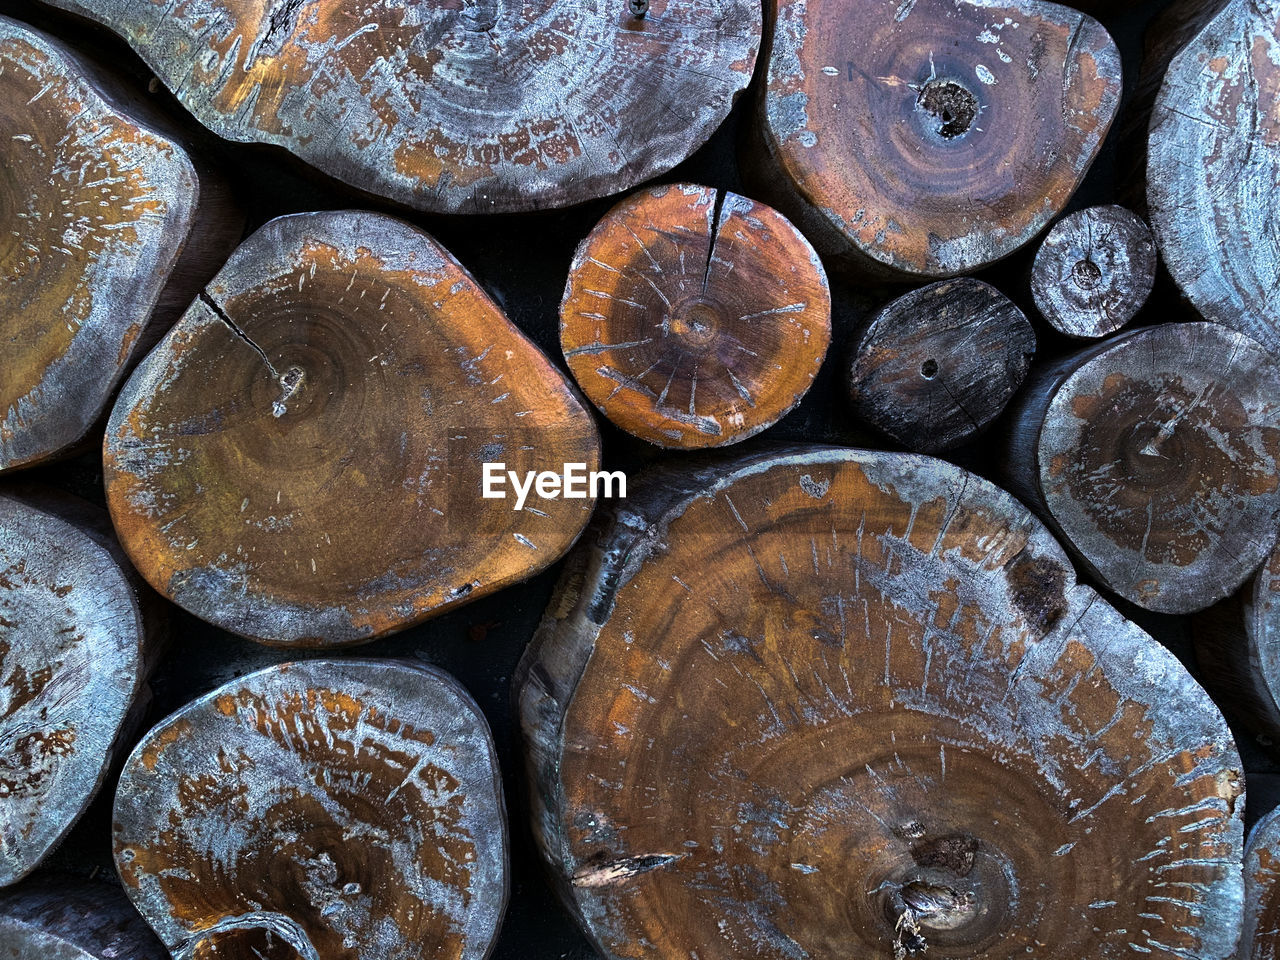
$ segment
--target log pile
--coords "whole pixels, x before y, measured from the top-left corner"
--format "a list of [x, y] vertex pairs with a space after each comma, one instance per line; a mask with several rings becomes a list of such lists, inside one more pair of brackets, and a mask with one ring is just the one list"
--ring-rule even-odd
[[0, 628], [0, 958], [72, 960], [930, 960], [1219, 960], [1274, 957], [1280, 747], [1280, 336], [1277, 332], [1280, 0], [786, 0], [765, 10], [745, 0], [402, 0], [0, 0]]

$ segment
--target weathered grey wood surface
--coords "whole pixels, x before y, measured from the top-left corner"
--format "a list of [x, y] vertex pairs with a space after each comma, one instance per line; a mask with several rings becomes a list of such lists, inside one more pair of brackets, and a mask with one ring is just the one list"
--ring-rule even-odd
[[1077, 581], [1062, 549], [1025, 508], [994, 486], [950, 464], [912, 455], [827, 448], [797, 448], [652, 477], [641, 493], [604, 517], [575, 553], [515, 681], [531, 780], [535, 833], [570, 907], [605, 957], [664, 956], [876, 957], [1225, 958], [1234, 950], [1241, 914], [1241, 772], [1234, 744], [1218, 710], [1172, 655]]
[[1172, 60], [1151, 115], [1146, 192], [1151, 220], [1164, 262], [1184, 294], [1204, 317], [1252, 336], [1272, 352], [1280, 351], [1280, 300], [1273, 294], [1280, 283], [1280, 204], [1275, 187], [1280, 177], [1280, 117], [1274, 107], [1280, 92], [1280, 5], [1270, 0], [1232, 0]]
[[170, 960], [170, 956], [115, 883], [78, 881], [72, 878], [58, 876], [26, 883], [0, 895], [0, 960]]
[[994, 287], [969, 277], [940, 282], [914, 291], [886, 305], [859, 335], [850, 370], [850, 391], [854, 413], [900, 443], [918, 452], [934, 453], [956, 447], [978, 436], [1000, 415], [1029, 372], [1037, 345], [1035, 333], [1022, 311]]
[[1280, 808], [1275, 808], [1255, 824], [1250, 832], [1245, 851], [1245, 904], [1243, 929], [1237, 956], [1241, 960], [1274, 960], [1280, 952], [1280, 899], [1277, 881], [1280, 877]]
[[1073, 338], [1094, 339], [1112, 334], [1132, 320], [1152, 295], [1159, 260], [1151, 230], [1141, 218], [1121, 206], [1107, 205], [1083, 209], [1063, 218], [1052, 228], [1036, 255], [1032, 270], [1031, 289], [1036, 307], [1045, 320], [1058, 331]]
[[1017, 423], [1007, 438], [1005, 474], [1011, 488], [1051, 523], [1099, 581], [1129, 601], [1162, 613], [1192, 613], [1229, 596], [1249, 578], [1270, 553], [1280, 529], [1280, 367], [1254, 340], [1218, 324], [1195, 322], [1148, 327], [1082, 350], [1035, 372], [1015, 404]]
[[439, 670], [410, 662], [351, 659], [284, 664], [235, 680], [180, 710], [145, 736], [125, 766], [115, 804], [115, 852], [127, 894], [176, 958], [246, 960], [261, 957], [321, 960], [484, 960], [496, 936], [507, 900], [507, 832], [503, 796], [490, 730], [474, 701], [456, 681]]
[[417, 0], [372, 6], [359, 0], [278, 0], [249, 4], [225, 0], [178, 0], [162, 4], [129, 0], [49, 0], [53, 5], [96, 19], [122, 35], [199, 121], [226, 139], [275, 144], [355, 187], [426, 211], [471, 213], [504, 212], [561, 206], [616, 192], [664, 172], [685, 158], [717, 128], [752, 75], [761, 32], [761, 7], [747, 0], [725, 0], [709, 7], [698, 0], [541, 0], [529, 6], [488, 0], [443, 4]]
[[195, 222], [200, 189], [197, 173], [181, 147], [113, 100], [103, 89], [95, 70], [59, 43], [14, 20], [0, 17], [0, 101], [6, 105], [0, 124], [0, 210], [5, 224], [0, 248], [0, 338], [4, 350], [0, 381], [0, 470], [33, 465], [63, 452], [83, 438], [103, 413], [114, 390], [145, 343], [145, 332]]
[[571, 267], [561, 307], [560, 341], [570, 370], [591, 401], [620, 428], [662, 447], [699, 448], [737, 443], [771, 426], [799, 403], [820, 369], [831, 338], [831, 301], [825, 272], [815, 250], [785, 218], [768, 207], [733, 193], [687, 183], [647, 189], [618, 203], [579, 246]]
[[0, 885], [12, 884], [31, 872], [72, 827], [94, 797], [145, 702], [145, 679], [157, 653], [132, 572], [111, 535], [103, 512], [63, 495], [56, 498], [29, 492], [20, 496], [7, 486], [0, 489], [0, 733]]
[[1119, 52], [1098, 22], [1065, 6], [1034, 0], [975, 2], [965, 0], [854, 1], [788, 0], [779, 4], [765, 88], [760, 101], [759, 135], [741, 159], [753, 173], [753, 187], [801, 227], [822, 253], [855, 270], [937, 278], [972, 271], [1008, 255], [1035, 237], [1066, 204], [1087, 172], [1117, 111], [1121, 89]]
[[1280, 548], [1276, 548], [1246, 587], [1226, 600], [1197, 616], [1193, 624], [1196, 662], [1204, 673], [1206, 685], [1230, 718], [1240, 720], [1252, 730], [1280, 744]]
[[123, 388], [106, 429], [104, 480], [114, 521], [133, 562], [158, 591], [197, 616], [230, 630], [268, 643], [318, 645], [364, 642], [526, 578], [559, 559], [588, 521], [593, 500], [534, 498], [519, 512], [512, 500], [481, 499], [484, 462], [496, 462], [518, 472], [561, 470], [566, 462], [599, 467], [599, 437], [594, 423], [565, 377], [515, 328], [452, 256], [422, 231], [389, 217], [357, 211], [283, 217], [265, 226], [246, 242]]

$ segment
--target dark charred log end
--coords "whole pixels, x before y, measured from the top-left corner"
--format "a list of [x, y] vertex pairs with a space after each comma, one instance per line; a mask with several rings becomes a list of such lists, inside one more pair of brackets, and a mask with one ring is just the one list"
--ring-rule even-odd
[[965, 135], [972, 128], [980, 110], [980, 102], [972, 92], [955, 80], [933, 80], [923, 86], [917, 99], [917, 107], [932, 118], [936, 133], [945, 140], [952, 140]]

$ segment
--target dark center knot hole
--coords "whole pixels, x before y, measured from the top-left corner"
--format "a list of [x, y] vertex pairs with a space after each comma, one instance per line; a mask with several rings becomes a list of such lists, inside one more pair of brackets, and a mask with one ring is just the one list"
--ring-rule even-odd
[[637, 18], [641, 18], [645, 17], [649, 9], [649, 0], [628, 0], [628, 8], [633, 17]]
[[922, 377], [927, 380], [932, 380], [938, 375], [939, 369], [939, 365], [937, 361], [931, 358], [926, 360], [921, 366], [920, 371]]
[[916, 105], [937, 120], [937, 133], [945, 139], [953, 139], [964, 135], [970, 130], [979, 111], [979, 102], [972, 93], [956, 82], [947, 80], [934, 80], [924, 85], [919, 94]]
[[1097, 286], [1102, 279], [1102, 271], [1095, 262], [1087, 257], [1075, 263], [1072, 269], [1072, 276], [1075, 283], [1082, 288], [1091, 290]]
[[919, 928], [941, 930], [957, 928], [969, 922], [977, 912], [976, 899], [972, 891], [961, 891], [949, 886], [923, 881], [914, 881], [905, 885], [900, 892], [903, 903]]

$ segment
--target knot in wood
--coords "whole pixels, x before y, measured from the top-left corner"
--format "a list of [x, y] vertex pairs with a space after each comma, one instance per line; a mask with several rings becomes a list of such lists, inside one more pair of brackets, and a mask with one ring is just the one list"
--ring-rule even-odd
[[1097, 287], [1102, 279], [1102, 272], [1098, 265], [1091, 260], [1086, 258], [1076, 262], [1072, 269], [1072, 279], [1080, 287], [1086, 290], [1091, 290]]
[[649, 10], [649, 0], [628, 0], [628, 7], [632, 15], [636, 18], [644, 18]]
[[942, 138], [950, 140], [963, 136], [969, 131], [980, 109], [977, 98], [967, 89], [954, 80], [933, 80], [922, 87], [916, 105], [938, 121], [937, 132]]

